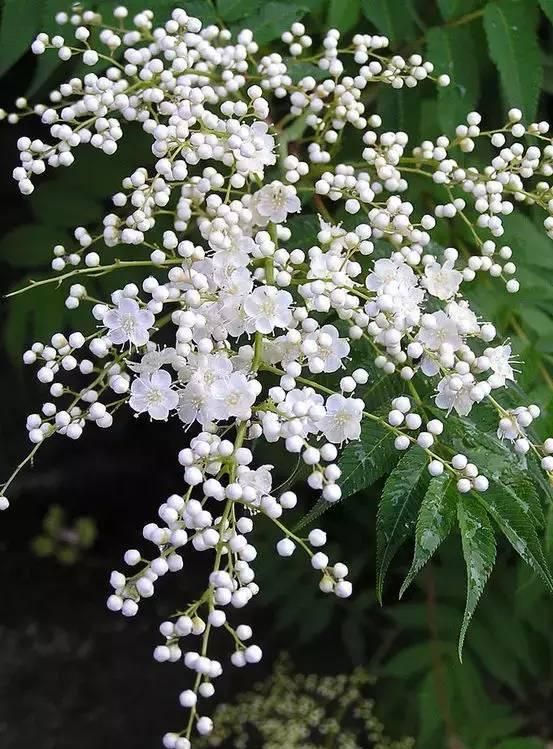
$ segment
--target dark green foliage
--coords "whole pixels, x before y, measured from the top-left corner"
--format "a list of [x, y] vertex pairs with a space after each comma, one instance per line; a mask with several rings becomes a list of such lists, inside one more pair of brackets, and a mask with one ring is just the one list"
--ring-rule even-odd
[[445, 475], [431, 478], [424, 495], [419, 512], [415, 534], [415, 548], [411, 567], [400, 590], [400, 598], [418, 573], [430, 559], [449, 534], [453, 525], [455, 513], [456, 501], [453, 480]]
[[424, 451], [417, 446], [410, 448], [397, 464], [385, 483], [379, 505], [377, 517], [377, 596], [381, 601], [384, 578], [390, 563], [399, 548], [411, 534], [414, 529], [421, 501], [428, 483], [427, 460]]
[[480, 94], [480, 74], [475, 39], [468, 25], [450, 28], [434, 27], [427, 32], [427, 53], [438, 71], [448, 73], [453, 84], [438, 91], [438, 114], [439, 122], [444, 131], [450, 133], [454, 131], [456, 125], [462, 122], [467, 113], [476, 107]]
[[538, 16], [536, 4], [530, 0], [497, 0], [486, 5], [484, 16], [484, 24], [488, 40], [490, 55], [498, 68], [508, 105], [520, 107], [528, 119], [534, 119], [541, 82], [541, 70], [540, 57], [535, 28]]

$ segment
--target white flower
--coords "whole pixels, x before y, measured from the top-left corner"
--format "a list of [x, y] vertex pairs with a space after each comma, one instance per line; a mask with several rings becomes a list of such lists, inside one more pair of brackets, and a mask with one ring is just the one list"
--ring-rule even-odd
[[345, 338], [340, 338], [339, 332], [334, 325], [324, 325], [316, 332], [305, 337], [305, 341], [314, 340], [317, 344], [317, 349], [314, 354], [308, 356], [308, 364], [312, 364], [317, 359], [323, 360], [323, 372], [330, 373], [337, 371], [342, 365], [342, 360], [347, 357], [350, 351], [350, 346], [348, 342]]
[[510, 362], [512, 354], [512, 350], [510, 345], [504, 345], [495, 347], [489, 347], [484, 350], [484, 355], [490, 360], [490, 367], [494, 374], [489, 378], [490, 384], [495, 388], [504, 386], [507, 380], [514, 381], [514, 372]]
[[333, 394], [326, 400], [326, 415], [317, 423], [324, 435], [330, 442], [338, 444], [346, 440], [355, 440], [359, 439], [361, 432], [361, 423], [364, 404], [362, 400], [357, 398], [347, 398], [340, 394]]
[[212, 398], [210, 394], [210, 390], [204, 383], [196, 381], [190, 381], [178, 394], [178, 417], [186, 424], [192, 424], [195, 420], [204, 426], [213, 420]]
[[236, 162], [236, 167], [239, 172], [247, 176], [254, 174], [263, 177], [265, 167], [275, 164], [276, 158], [273, 152], [275, 145], [274, 138], [268, 132], [268, 126], [265, 122], [257, 121], [250, 126], [242, 124], [238, 132], [230, 136], [228, 143]]
[[461, 283], [463, 279], [462, 273], [454, 269], [453, 262], [448, 260], [441, 265], [437, 262], [425, 267], [425, 276], [422, 283], [430, 294], [435, 297], [442, 300], [448, 300], [458, 292]]
[[416, 274], [412, 270], [405, 262], [382, 258], [374, 262], [373, 272], [368, 275], [366, 279], [366, 286], [369, 290], [379, 292], [388, 284], [393, 283], [403, 286], [410, 287], [415, 287], [417, 284]]
[[280, 290], [272, 286], [263, 286], [255, 289], [244, 301], [244, 310], [248, 316], [247, 327], [248, 332], [257, 331], [264, 334], [269, 334], [276, 328], [286, 328], [292, 320], [292, 314], [289, 308], [293, 301], [291, 294], [284, 290]]
[[[421, 315], [420, 306], [424, 298], [424, 292], [418, 285], [417, 278], [411, 267], [401, 260], [396, 260], [381, 258], [374, 263], [373, 272], [367, 276], [365, 283], [368, 289], [376, 293], [376, 298], [365, 305], [365, 312], [371, 317], [377, 317], [380, 312], [389, 314], [394, 327], [398, 330], [403, 331], [418, 323]], [[375, 339], [381, 343], [385, 343], [385, 332]]]
[[133, 299], [124, 297], [119, 301], [117, 309], [111, 309], [106, 312], [103, 318], [103, 323], [109, 330], [107, 335], [113, 344], [119, 345], [128, 342], [136, 346], [143, 346], [149, 341], [149, 329], [153, 326], [155, 319], [154, 315], [148, 310], [140, 308], [137, 302]]
[[188, 380], [207, 388], [212, 385], [215, 381], [229, 376], [232, 372], [232, 365], [228, 357], [222, 354], [191, 354], [188, 358], [186, 367], [180, 370], [179, 374], [183, 380]]
[[[319, 426], [313, 418], [312, 413], [315, 408], [315, 412], [324, 408], [324, 398], [310, 387], [295, 389], [287, 392], [284, 401], [278, 405], [278, 413], [285, 415], [289, 419], [294, 421], [294, 433], [296, 433], [297, 423], [301, 424], [302, 429], [300, 435], [305, 438], [312, 433], [316, 434], [319, 430]], [[306, 416], [298, 416], [297, 404], [302, 406], [300, 413], [304, 411]]]
[[272, 486], [272, 465], [263, 465], [253, 471], [245, 466], [240, 466], [238, 470], [238, 481], [243, 488], [248, 487], [252, 487], [257, 492], [257, 500], [270, 494]]
[[151, 374], [160, 369], [166, 364], [176, 365], [179, 359], [184, 362], [182, 358], [177, 356], [175, 348], [167, 347], [159, 350], [154, 349], [144, 354], [139, 362], [127, 361], [127, 367], [133, 371], [142, 374]]
[[450, 317], [441, 310], [430, 315], [426, 315], [423, 319], [423, 323], [417, 338], [429, 349], [433, 351], [438, 351], [441, 346], [445, 345], [455, 352], [463, 343], [456, 324]]
[[251, 416], [251, 408], [262, 387], [256, 380], [249, 380], [242, 372], [234, 372], [227, 378], [217, 380], [210, 389], [213, 397], [213, 405], [214, 419], [223, 420], [235, 417], [241, 420], [248, 420]]
[[290, 185], [285, 185], [277, 180], [267, 185], [254, 194], [254, 199], [253, 203], [255, 211], [254, 218], [259, 225], [265, 225], [269, 222], [277, 223], [281, 223], [285, 222], [289, 213], [296, 213], [301, 211], [301, 204], [294, 187]]
[[263, 357], [266, 362], [276, 364], [280, 363], [284, 366], [293, 361], [297, 361], [301, 355], [300, 343], [291, 342], [287, 336], [283, 335], [273, 339], [264, 338], [263, 345]]
[[134, 380], [131, 386], [131, 396], [129, 402], [130, 407], [139, 413], [147, 412], [153, 420], [167, 420], [170, 410], [177, 407], [179, 398], [177, 393], [171, 389], [172, 381], [171, 375], [166, 370], [159, 370], [150, 375], [143, 374]]
[[476, 334], [480, 331], [477, 318], [475, 314], [470, 308], [466, 299], [458, 302], [454, 301], [449, 302], [446, 307], [446, 311], [448, 315], [455, 323], [460, 333], [464, 335]]
[[[244, 267], [248, 264], [250, 257], [256, 246], [254, 241], [251, 237], [243, 235], [239, 237], [232, 237], [227, 247], [222, 248], [217, 250], [213, 256], [213, 263], [216, 268], [226, 270]], [[210, 244], [212, 244], [211, 237]]]
[[436, 405], [441, 408], [450, 412], [453, 408], [460, 416], [465, 416], [469, 414], [475, 401], [473, 397], [473, 388], [475, 384], [474, 377], [470, 374], [462, 376], [453, 375], [442, 378], [438, 384], [438, 393], [435, 398]]

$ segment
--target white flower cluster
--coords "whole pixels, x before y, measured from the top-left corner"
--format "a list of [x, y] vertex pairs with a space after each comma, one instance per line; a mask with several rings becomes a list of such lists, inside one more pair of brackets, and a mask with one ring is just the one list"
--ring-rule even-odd
[[[124, 179], [99, 232], [76, 227], [74, 247], [55, 246], [52, 269], [60, 274], [38, 283], [71, 279], [67, 308], [90, 303], [96, 328], [92, 335], [55, 333], [50, 343], [35, 342], [23, 358], [49, 388], [51, 399], [26, 420], [33, 449], [1, 490], [0, 509], [8, 508], [8, 486], [45, 440], [56, 433], [76, 440], [91, 423], [108, 429], [122, 404], [154, 420], [178, 419], [197, 434], [179, 454], [185, 486], [159, 506], [160, 521], [144, 527], [144, 538], [157, 548], [150, 562], [133, 548], [124, 553], [127, 565], [141, 567], [134, 575], [113, 572], [108, 608], [133, 616], [141, 599], [152, 597], [158, 577], [182, 569], [185, 547], [210, 552], [214, 562], [204, 590], [193, 604], [160, 626], [165, 642], [153, 653], [158, 661], [183, 661], [196, 676], [179, 701], [191, 711], [184, 731], [164, 736], [167, 749], [189, 749], [193, 729], [207, 735], [213, 724], [198, 708], [198, 699], [211, 697], [224, 665], [209, 656], [208, 644], [214, 629], [225, 630], [231, 642], [231, 663], [238, 667], [261, 660], [248, 624], [231, 624], [232, 610], [243, 608], [258, 591], [253, 566], [257, 549], [248, 537], [257, 522], [268, 520], [280, 530], [277, 554], [287, 558], [299, 547], [320, 575], [320, 590], [346, 598], [351, 593], [347, 567], [324, 554], [325, 532], [315, 529], [305, 539], [289, 530], [280, 517], [298, 502], [294, 492], [274, 490], [272, 466], [254, 466], [253, 442], [280, 443], [308, 467], [307, 485], [330, 503], [341, 499], [338, 447], [360, 437], [364, 418], [393, 433], [398, 451], [417, 445], [427, 454], [429, 474], [451, 473], [460, 492], [487, 490], [489, 480], [462, 453], [451, 457], [439, 445], [444, 422], [436, 418], [424, 422], [406, 395], [393, 399], [387, 418], [367, 410], [362, 395], [371, 373], [351, 360], [351, 343], [364, 339], [375, 352], [375, 366], [412, 387], [416, 372], [434, 381], [436, 407], [466, 416], [475, 404], [487, 399], [500, 411], [499, 435], [514, 442], [517, 452], [536, 451], [545, 470], [553, 473], [553, 444], [533, 445], [523, 431], [540, 412], [535, 405], [506, 412], [491, 395], [514, 379], [510, 345], [497, 342], [494, 324], [479, 319], [463, 295], [463, 286], [482, 272], [504, 279], [510, 292], [519, 289], [509, 246], [495, 246], [503, 231], [501, 216], [509, 214], [517, 203], [535, 203], [547, 210], [546, 229], [553, 237], [553, 192], [544, 178], [553, 174], [553, 146], [523, 145], [521, 136], [532, 135], [538, 144], [546, 140], [544, 122], [524, 127], [516, 109], [500, 131], [481, 132], [479, 115], [472, 112], [451, 140], [444, 136], [407, 152], [407, 134], [383, 130], [380, 116], [368, 113], [364, 93], [371, 83], [413, 87], [428, 77], [445, 86], [448, 76], [432, 77], [433, 67], [418, 55], [384, 57], [388, 41], [384, 36], [357, 35], [345, 50], [339, 49], [339, 32], [330, 29], [314, 59], [325, 77], [293, 79], [293, 67], [276, 51], [257, 59], [258, 47], [250, 30], [241, 31], [234, 42], [228, 30], [207, 26], [178, 8], [164, 25], [156, 26], [148, 9], [131, 19], [123, 6], [106, 25], [97, 13], [58, 14], [58, 22], [71, 24], [74, 40], [40, 34], [32, 46], [36, 55], [54, 49], [62, 60], [78, 57], [96, 70], [72, 79], [50, 94], [50, 103], [29, 108], [23, 99], [9, 121], [34, 112], [50, 130], [48, 142], [19, 138], [21, 164], [13, 173], [24, 195], [47, 168], [70, 167], [85, 144], [112, 156], [129, 127], [139, 127], [151, 138], [151, 156]], [[431, 234], [437, 222], [460, 216], [471, 226], [478, 254], [463, 258], [452, 246], [436, 253]], [[414, 171], [444, 188], [445, 202], [421, 217], [402, 196]], [[143, 270], [141, 287], [129, 282], [102, 302], [90, 297], [82, 279], [127, 268]], [[485, 170], [459, 166], [452, 152], [470, 153], [481, 136], [499, 151]], [[307, 242], [294, 239], [295, 216], [313, 205], [320, 218], [317, 235]], [[313, 45], [304, 26], [297, 22], [281, 38], [294, 58]], [[361, 147], [358, 162], [336, 163], [346, 128], [357, 131]], [[289, 122], [303, 128], [295, 153], [278, 154], [279, 134]], [[77, 390], [64, 382], [65, 374], [78, 370], [86, 382]], [[343, 55], [352, 55], [357, 74], [344, 73]], [[343, 207], [344, 223], [333, 216]], [[326, 385], [335, 372], [336, 387]]]

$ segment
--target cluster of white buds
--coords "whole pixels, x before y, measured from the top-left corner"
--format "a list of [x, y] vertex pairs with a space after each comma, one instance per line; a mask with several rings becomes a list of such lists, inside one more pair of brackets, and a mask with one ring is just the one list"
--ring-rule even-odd
[[300, 56], [304, 50], [310, 48], [313, 42], [312, 38], [306, 34], [305, 25], [299, 22], [292, 23], [291, 30], [284, 32], [281, 36], [281, 40], [289, 46], [289, 52], [291, 56], [296, 57]]
[[[189, 488], [184, 494], [173, 494], [160, 506], [158, 514], [163, 524], [150, 523], [143, 528], [143, 537], [157, 547], [156, 557], [146, 561], [136, 549], [126, 550], [124, 560], [130, 567], [141, 566], [132, 577], [114, 570], [109, 581], [114, 591], [107, 600], [108, 608], [128, 616], [135, 616], [141, 599], [153, 596], [156, 581], [169, 572], [178, 572], [183, 568], [185, 547], [191, 545], [196, 552], [215, 552], [215, 560], [204, 591], [187, 609], [176, 614], [173, 621], [164, 621], [159, 628], [166, 641], [154, 649], [154, 657], [158, 662], [184, 660], [184, 665], [195, 673], [194, 688], [183, 691], [179, 698], [182, 706], [190, 710], [188, 735], [166, 734], [164, 744], [168, 747], [186, 746], [193, 721], [199, 734], [208, 734], [212, 727], [210, 719], [198, 713], [198, 699], [209, 698], [215, 693], [214, 680], [223, 673], [224, 666], [220, 661], [209, 657], [208, 645], [214, 629], [225, 632], [231, 644], [230, 663], [237, 667], [258, 663], [262, 657], [262, 648], [249, 642], [253, 634], [251, 627], [243, 623], [232, 626], [232, 610], [244, 608], [259, 591], [252, 564], [258, 552], [248, 537], [254, 530], [254, 522], [259, 518], [272, 520], [285, 535], [277, 544], [278, 555], [288, 557], [299, 546], [307, 556], [313, 569], [320, 572], [320, 590], [343, 598], [350, 597], [352, 589], [346, 565], [340, 562], [330, 565], [328, 556], [318, 549], [326, 544], [326, 534], [318, 529], [311, 530], [307, 538], [302, 538], [287, 529], [280, 519], [284, 512], [296, 506], [297, 496], [289, 490], [275, 497], [271, 494], [272, 466], [249, 467], [253, 461], [252, 451], [242, 445], [248, 431], [244, 422], [239, 428], [234, 443], [211, 432], [201, 432], [179, 455], [179, 462], [184, 468], [184, 480]], [[197, 637], [201, 643], [195, 648], [189, 641]]]
[[[195, 674], [193, 687], [180, 695], [191, 716], [182, 732], [165, 735], [167, 749], [188, 749], [194, 726], [201, 735], [211, 731], [211, 720], [197, 710], [198, 697], [209, 698], [224, 664], [210, 657], [209, 639], [214, 629], [225, 631], [231, 640], [230, 662], [239, 667], [262, 657], [247, 624], [232, 625], [231, 609], [243, 607], [259, 592], [252, 565], [258, 553], [250, 537], [256, 522], [271, 522], [278, 530], [277, 554], [287, 558], [299, 547], [320, 576], [320, 590], [343, 598], [352, 594], [346, 565], [330, 562], [324, 551], [325, 533], [315, 528], [304, 538], [291, 531], [281, 518], [298, 503], [295, 492], [274, 490], [272, 465], [255, 466], [255, 441], [277, 443], [308, 466], [307, 486], [331, 504], [341, 499], [339, 447], [360, 438], [364, 419], [393, 434], [398, 452], [415, 445], [426, 454], [430, 476], [451, 473], [461, 493], [487, 490], [488, 480], [464, 454], [452, 455], [440, 441], [445, 422], [416, 412], [407, 395], [393, 399], [387, 417], [367, 409], [363, 395], [372, 374], [353, 360], [352, 343], [365, 342], [374, 353], [374, 366], [416, 394], [415, 374], [434, 384], [436, 408], [464, 416], [485, 399], [499, 411], [499, 435], [541, 456], [543, 469], [553, 475], [553, 444], [532, 445], [523, 432], [539, 411], [536, 406], [505, 412], [492, 395], [515, 379], [510, 344], [497, 342], [494, 324], [479, 319], [462, 293], [481, 271], [505, 280], [508, 291], [518, 290], [510, 248], [494, 244], [503, 231], [502, 218], [520, 204], [534, 203], [546, 210], [545, 228], [553, 237], [553, 195], [545, 178], [553, 174], [552, 149], [543, 122], [524, 127], [513, 109], [503, 129], [480, 131], [480, 115], [471, 112], [451, 141], [446, 135], [407, 151], [408, 135], [384, 129], [381, 118], [367, 111], [366, 90], [372, 83], [411, 88], [427, 78], [446, 86], [447, 76], [433, 77], [433, 66], [418, 55], [385, 57], [386, 36], [355, 35], [351, 44], [340, 50], [338, 30], [330, 30], [312, 59], [324, 73], [321, 81], [309, 75], [294, 83], [291, 60], [276, 51], [260, 56], [251, 30], [242, 30], [233, 41], [229, 30], [206, 26], [179, 8], [159, 27], [148, 9], [130, 19], [124, 7], [114, 10], [115, 23], [89, 11], [58, 15], [58, 23], [70, 23], [75, 40], [40, 34], [32, 46], [37, 55], [52, 50], [62, 59], [79, 58], [92, 69], [53, 90], [47, 106], [19, 101], [10, 123], [35, 112], [49, 130], [49, 141], [19, 139], [21, 163], [13, 173], [24, 195], [47, 168], [70, 167], [87, 144], [112, 157], [129, 128], [142, 128], [152, 149], [112, 194], [113, 207], [97, 230], [76, 227], [74, 247], [54, 246], [53, 276], [28, 286], [69, 281], [68, 309], [90, 303], [94, 333], [55, 334], [48, 345], [37, 341], [23, 356], [53, 398], [26, 421], [33, 449], [0, 490], [0, 509], [7, 509], [9, 485], [47, 439], [57, 433], [76, 440], [89, 424], [108, 429], [122, 406], [155, 421], [175, 418], [201, 432], [179, 454], [184, 486], [159, 507], [160, 522], [146, 525], [143, 536], [157, 548], [150, 562], [133, 548], [125, 553], [126, 564], [141, 567], [133, 576], [114, 571], [108, 608], [132, 617], [142, 599], [152, 597], [158, 577], [183, 568], [185, 548], [209, 553], [214, 560], [206, 587], [193, 604], [160, 627], [166, 642], [154, 650], [157, 661], [183, 661]], [[457, 217], [470, 224], [476, 251], [467, 259], [452, 247], [437, 251], [431, 235], [438, 222]], [[443, 189], [443, 202], [419, 216], [415, 203], [403, 199], [411, 172], [428, 178]], [[89, 295], [85, 279], [124, 269], [143, 270], [142, 281], [124, 284], [103, 301]], [[499, 152], [484, 170], [457, 164], [455, 152], [468, 153], [485, 137]], [[312, 43], [299, 21], [282, 38], [294, 58]], [[340, 146], [352, 127], [360, 143], [358, 160], [340, 161]], [[311, 213], [319, 228], [309, 239], [295, 239], [299, 213]], [[344, 75], [344, 61], [352, 56], [357, 69]], [[184, 647], [184, 638], [200, 638], [199, 646]], [[523, 135], [549, 145], [523, 145]], [[347, 219], [341, 222], [333, 212], [342, 208]], [[74, 386], [77, 369], [86, 382]]]

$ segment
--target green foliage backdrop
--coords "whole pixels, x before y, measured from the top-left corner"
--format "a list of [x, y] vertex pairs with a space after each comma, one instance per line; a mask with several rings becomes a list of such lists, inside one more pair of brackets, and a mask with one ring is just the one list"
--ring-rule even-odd
[[[514, 479], [508, 471], [494, 472], [494, 465], [505, 465], [505, 448], [491, 433], [486, 444], [472, 440], [469, 424], [450, 418], [448, 440], [488, 466], [492, 482], [486, 497], [489, 514], [477, 503], [452, 498], [447, 477], [429, 478], [417, 449], [408, 451], [385, 482], [377, 518], [367, 517], [373, 487], [387, 475], [398, 460], [390, 435], [369, 422], [359, 444], [348, 447], [342, 460], [345, 497], [359, 492], [360, 502], [345, 502], [339, 522], [363, 528], [367, 542], [348, 549], [363, 594], [352, 604], [333, 612], [314, 595], [294, 604], [285, 594], [302, 571], [265, 568], [261, 573], [275, 578], [267, 602], [278, 598], [280, 614], [275, 628], [292, 628], [307, 648], [335, 617], [340, 618], [343, 643], [354, 662], [370, 658], [369, 634], [379, 622], [376, 637], [384, 643], [370, 664], [380, 675], [380, 704], [387, 722], [401, 733], [415, 734], [417, 747], [433, 749], [447, 745], [475, 749], [538, 749], [553, 737], [553, 720], [548, 714], [553, 697], [553, 605], [538, 577], [552, 590], [553, 583], [538, 533], [545, 537], [546, 553], [553, 558], [553, 512], [543, 513], [533, 481], [542, 481], [530, 460], [527, 480]], [[527, 121], [553, 116], [553, 0], [292, 0], [285, 2], [257, 0], [185, 0], [180, 4], [207, 23], [221, 22], [231, 29], [250, 27], [263, 45], [273, 42], [294, 20], [308, 17], [312, 36], [333, 25], [347, 37], [357, 31], [385, 33], [402, 54], [419, 51], [433, 61], [438, 71], [449, 74], [453, 84], [446, 89], [424, 89], [424, 93], [375, 87], [373, 106], [390, 129], [404, 129], [414, 139], [452, 133], [468, 112], [477, 108], [490, 123], [502, 122], [507, 107], [521, 107]], [[553, 426], [553, 242], [539, 231], [532, 212], [507, 219], [522, 289], [516, 299], [483, 284], [474, 293], [475, 306], [497, 323], [525, 366], [520, 384], [530, 399], [547, 405], [544, 433]], [[75, 167], [57, 174], [31, 201], [32, 221], [8, 229], [0, 239], [0, 261], [21, 284], [46, 272], [53, 245], [68, 239], [76, 224], [94, 223], [101, 216], [106, 184], [114, 185], [134, 166], [141, 135], [138, 130], [126, 140], [116, 159], [84, 153]], [[62, 290], [38, 290], [10, 301], [4, 332], [5, 348], [15, 364], [29, 338], [40, 338], [64, 326], [66, 313], [75, 327], [87, 324], [79, 311], [64, 313]], [[0, 75], [13, 75], [38, 30], [53, 31], [52, 14], [68, 8], [65, 0], [4, 0], [0, 5]], [[376, 598], [382, 601], [385, 571], [406, 539], [415, 535], [413, 558], [401, 557], [404, 602], [392, 605], [387, 591], [384, 613], [377, 613], [374, 590], [368, 590], [365, 577], [368, 558], [377, 553]], [[21, 93], [35, 101], [68, 74], [61, 71], [54, 56], [46, 55], [26, 70]], [[446, 222], [441, 244], [470, 249], [471, 239], [462, 222]], [[459, 650], [497, 556], [494, 581], [472, 623], [461, 664]], [[531, 569], [519, 565], [510, 549], [497, 543], [490, 515]], [[440, 202], [436, 186], [420, 183], [420, 202]], [[316, 228], [302, 217], [294, 229], [309, 241]], [[376, 403], [387, 384], [376, 373], [371, 385]], [[154, 9], [161, 14], [176, 4], [168, 0], [155, 0]], [[91, 2], [93, 8], [105, 12], [119, 3]], [[130, 11], [142, 10], [145, 0], [127, 0]], [[458, 527], [461, 533], [468, 583], [460, 557]], [[323, 509], [316, 506], [305, 521], [314, 519]]]

